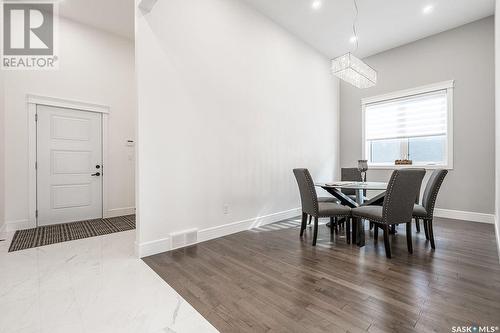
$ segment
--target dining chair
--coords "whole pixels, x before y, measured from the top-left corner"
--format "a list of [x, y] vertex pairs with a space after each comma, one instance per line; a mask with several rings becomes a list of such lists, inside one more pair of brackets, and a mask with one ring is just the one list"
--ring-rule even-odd
[[[314, 183], [312, 178], [308, 170], [304, 168], [293, 169], [293, 172], [298, 184], [301, 199], [302, 209], [302, 215], [300, 237], [302, 237], [306, 228], [307, 220], [307, 215], [314, 217], [313, 242], [313, 246], [316, 246], [318, 231], [318, 226], [319, 218], [346, 218], [347, 223], [346, 233], [348, 244], [350, 241], [350, 237], [349, 233], [350, 227], [350, 208], [333, 202], [320, 202], [318, 199]], [[331, 228], [331, 233], [333, 233], [333, 228]]]
[[[416, 232], [419, 233], [420, 233], [421, 229], [420, 228], [420, 223], [418, 218], [414, 218], [416, 227]], [[415, 202], [415, 204], [419, 204], [421, 187], [421, 183], [418, 187], [417, 196]], [[396, 227], [399, 225], [394, 225], [396, 226], [392, 226], [391, 233], [394, 234], [396, 233]], [[370, 230], [372, 230], [372, 224], [370, 224]]]
[[[318, 202], [327, 202], [336, 203], [340, 204], [340, 201], [336, 198], [332, 196], [328, 196], [330, 197], [318, 197]], [[330, 227], [331, 227], [337, 223], [336, 220], [333, 219], [335, 218], [331, 218], [330, 223]], [[312, 220], [312, 216], [310, 214], [308, 224], [311, 224]]]
[[415, 204], [413, 210], [413, 216], [418, 226], [419, 222], [419, 218], [423, 220], [424, 231], [427, 240], [430, 240], [432, 249], [435, 249], [435, 244], [433, 228], [433, 216], [435, 204], [439, 190], [449, 170], [441, 169], [435, 169], [432, 173], [428, 181], [423, 194], [422, 200], [422, 204]]
[[[362, 180], [362, 175], [358, 168], [341, 168], [341, 181], [350, 181], [361, 182]], [[342, 193], [348, 196], [355, 201], [356, 201], [356, 191], [353, 189], [341, 189]], [[364, 196], [366, 197], [366, 189], [364, 192]]]
[[[335, 203], [339, 204], [340, 202], [338, 199], [332, 196], [330, 197], [318, 197], [318, 202], [326, 202]], [[336, 225], [336, 220], [332, 217], [330, 221], [330, 225]], [[310, 214], [309, 216], [309, 220], [308, 224], [311, 224], [312, 220], [312, 216]]]
[[[341, 168], [341, 181], [349, 181], [360, 182], [364, 179], [362, 179], [362, 175], [358, 168]], [[356, 190], [352, 189], [341, 189], [341, 192], [350, 198], [354, 201], [358, 200], [357, 199], [356, 194]], [[341, 220], [337, 222], [339, 223], [335, 223], [335, 230], [337, 230], [337, 224], [340, 224], [342, 226], [344, 221]], [[363, 193], [364, 198], [366, 201], [366, 189]]]
[[[349, 181], [362, 182], [363, 180], [361, 172], [358, 168], [341, 168], [341, 181]], [[356, 190], [352, 189], [341, 189], [341, 192], [349, 197], [354, 201], [357, 201]], [[367, 192], [365, 189], [363, 192], [364, 200], [367, 200], [366, 196]], [[370, 230], [373, 229], [373, 225], [374, 224], [370, 223]]]
[[[422, 184], [420, 184], [418, 188], [417, 195], [416, 199], [415, 204], [418, 205], [420, 201], [420, 197], [421, 187]], [[420, 223], [418, 218], [413, 218], [415, 219], [416, 229], [417, 233], [420, 233], [421, 229], [420, 228]]]
[[[354, 219], [365, 219], [373, 222], [375, 227], [374, 232], [375, 241], [378, 241], [378, 228], [382, 228], [384, 235], [384, 243], [387, 258], [391, 258], [391, 250], [389, 238], [389, 226], [397, 224], [406, 224], [407, 245], [409, 253], [413, 252], [411, 233], [413, 208], [419, 187], [425, 174], [425, 169], [403, 169], [396, 170], [392, 173], [384, 200], [383, 206], [364, 206], [352, 209], [351, 213]], [[353, 227], [357, 224], [354, 220]]]

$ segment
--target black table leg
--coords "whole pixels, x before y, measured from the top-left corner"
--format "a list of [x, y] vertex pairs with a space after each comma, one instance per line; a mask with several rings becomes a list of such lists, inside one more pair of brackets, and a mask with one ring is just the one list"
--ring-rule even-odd
[[358, 222], [358, 218], [353, 217], [351, 222], [352, 226], [351, 235], [352, 242], [353, 244], [357, 244], [357, 232]]
[[356, 224], [357, 222], [357, 228], [356, 226], [357, 232], [356, 238], [357, 244], [360, 248], [361, 247], [365, 246], [365, 226], [364, 219], [358, 218]]
[[[320, 186], [325, 190], [331, 194], [335, 197], [340, 200], [341, 204], [349, 207], [354, 208], [366, 205], [377, 205], [382, 204], [385, 196], [385, 192], [381, 193], [374, 197], [366, 201], [364, 199], [364, 189], [357, 189], [357, 202], [354, 201], [349, 197], [343, 193], [342, 193], [340, 189], [328, 186]], [[365, 246], [365, 236], [364, 221], [353, 218], [352, 221], [352, 243], [356, 242], [359, 247]], [[331, 227], [330, 223], [328, 223], [327, 226]]]

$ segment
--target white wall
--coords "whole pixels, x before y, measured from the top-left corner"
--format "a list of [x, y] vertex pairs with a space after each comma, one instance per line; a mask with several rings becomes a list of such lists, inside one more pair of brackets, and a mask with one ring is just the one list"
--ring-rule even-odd
[[496, 104], [495, 108], [496, 110], [495, 114], [496, 142], [496, 164], [495, 171], [496, 175], [495, 190], [495, 226], [497, 241], [497, 245], [499, 253], [499, 259], [500, 257], [500, 182], [500, 21], [498, 21], [497, 16], [500, 12], [500, 1], [496, 0], [495, 21], [495, 90], [495, 98]]
[[[346, 84], [342, 84], [340, 89], [341, 131], [340, 159], [342, 167], [355, 166], [362, 153], [362, 136], [361, 99], [367, 97], [448, 80], [455, 80], [454, 101], [454, 168], [449, 173], [442, 186], [436, 206], [441, 209], [436, 215], [451, 217], [462, 217], [469, 220], [494, 222], [495, 192], [494, 180], [495, 174], [495, 152], [493, 143], [495, 135], [494, 115], [495, 103], [494, 76], [494, 26], [493, 17], [489, 17], [364, 59], [379, 72], [379, 81], [376, 87], [364, 90], [354, 88]], [[391, 170], [372, 170], [367, 173], [370, 180], [388, 181]]]
[[4, 135], [5, 129], [5, 117], [4, 102], [5, 98], [4, 91], [4, 76], [3, 71], [0, 70], [0, 235], [4, 229], [5, 215], [5, 178], [4, 174], [5, 170], [5, 157], [4, 159], [5, 141]]
[[6, 107], [5, 122], [6, 126], [5, 133], [6, 145], [5, 149], [6, 171], [5, 190], [8, 195], [5, 202], [6, 218], [9, 229], [27, 227], [28, 215], [28, 127], [26, 97], [28, 93], [107, 105], [111, 108], [109, 119], [109, 164], [106, 168], [109, 185], [108, 204], [112, 214], [121, 214], [133, 211], [134, 203], [134, 149], [126, 146], [126, 140], [135, 138], [135, 124], [136, 102], [134, 67], [134, 44], [130, 40], [100, 31], [84, 25], [60, 19], [60, 68], [56, 71], [5, 71], [5, 103]]
[[[253, 225], [298, 215], [299, 195], [292, 171], [293, 167], [309, 167], [315, 179], [332, 179], [337, 172], [338, 140], [338, 82], [331, 76], [328, 60], [268, 19], [239, 1], [229, 0], [172, 0], [158, 2], [151, 13], [144, 16], [139, 12], [136, 33], [139, 117], [138, 124], [138, 177], [139, 254], [142, 256], [170, 249], [169, 233], [198, 227], [202, 240], [245, 229]], [[228, 214], [223, 213], [227, 203]]]

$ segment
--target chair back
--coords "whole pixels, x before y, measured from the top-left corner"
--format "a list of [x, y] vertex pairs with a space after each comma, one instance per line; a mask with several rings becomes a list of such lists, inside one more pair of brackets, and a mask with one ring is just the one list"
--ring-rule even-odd
[[[359, 168], [341, 168], [341, 181], [353, 181], [360, 182], [362, 181], [362, 177], [361, 172], [357, 169]], [[355, 195], [356, 191], [353, 189], [341, 189], [341, 192], [346, 195]]]
[[389, 182], [383, 206], [383, 221], [389, 224], [402, 223], [406, 223], [410, 222], [412, 218], [413, 208], [422, 181], [425, 175], [425, 169], [400, 169], [393, 172]]
[[422, 205], [425, 209], [430, 218], [432, 218], [436, 200], [440, 188], [448, 171], [444, 169], [435, 169], [432, 173], [427, 183], [423, 196], [422, 201]]
[[420, 200], [421, 187], [422, 183], [420, 183], [418, 187], [417, 195], [416, 197], [415, 204], [419, 204]]
[[319, 211], [317, 196], [313, 180], [308, 170], [304, 168], [294, 169], [293, 172], [297, 181], [299, 189], [301, 199], [302, 209], [303, 212], [313, 216], [317, 216]]

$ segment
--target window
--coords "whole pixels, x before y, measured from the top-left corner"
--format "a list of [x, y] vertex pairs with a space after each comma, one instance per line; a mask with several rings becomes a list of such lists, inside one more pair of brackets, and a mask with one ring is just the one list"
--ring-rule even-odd
[[453, 81], [432, 85], [385, 95], [363, 99], [363, 146], [364, 158], [368, 160], [371, 167], [390, 167], [395, 165], [395, 160], [407, 159], [412, 160], [413, 166], [435, 166], [452, 168], [452, 111]]

